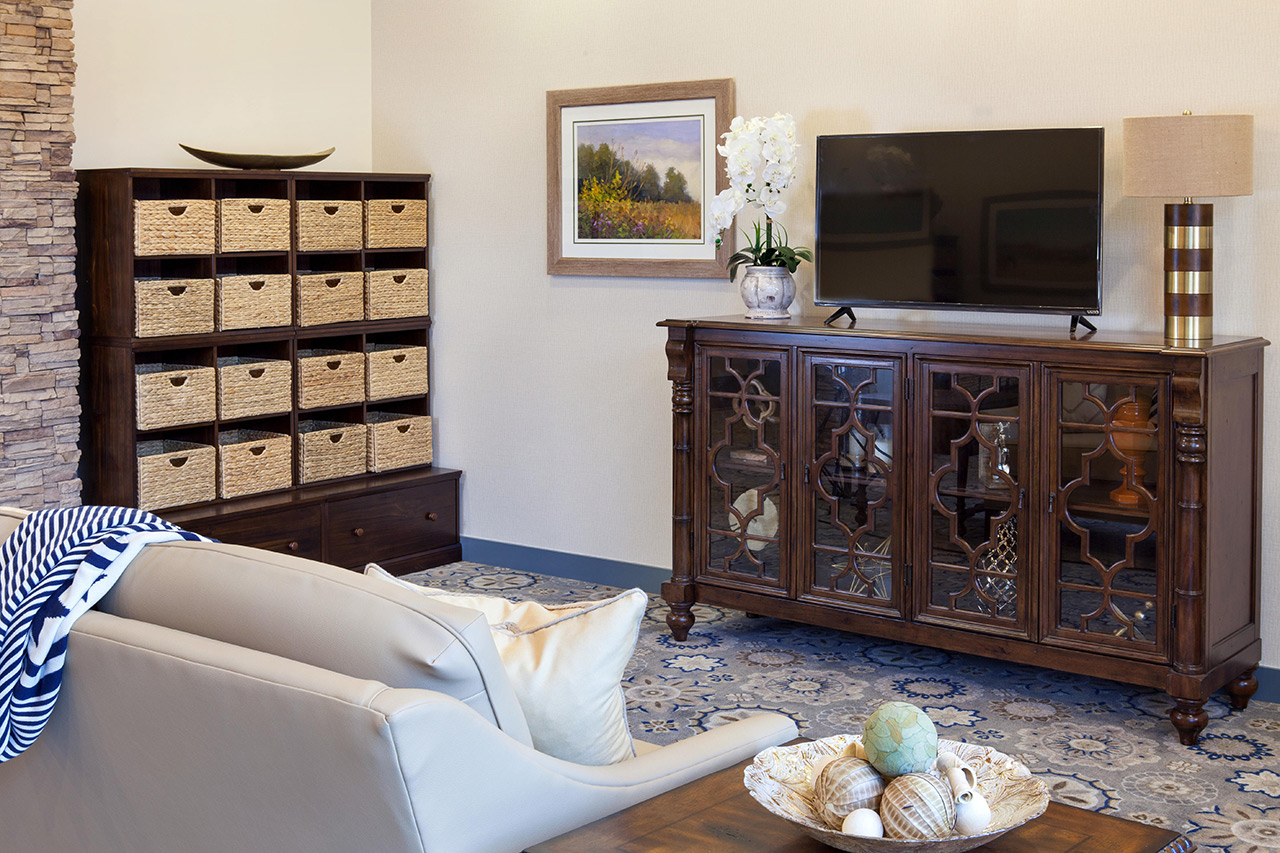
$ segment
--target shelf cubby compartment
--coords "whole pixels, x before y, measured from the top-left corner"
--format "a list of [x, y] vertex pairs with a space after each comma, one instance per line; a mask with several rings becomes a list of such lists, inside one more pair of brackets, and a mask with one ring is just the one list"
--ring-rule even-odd
[[175, 359], [170, 361], [148, 361], [135, 364], [135, 417], [137, 430], [153, 430], [214, 421], [216, 414], [216, 373], [212, 365], [204, 364], [181, 358], [181, 353], [161, 353]]
[[293, 442], [289, 433], [245, 426], [220, 431], [218, 435], [217, 476], [218, 498], [229, 499], [245, 495], [287, 489], [293, 485]]
[[137, 506], [141, 509], [152, 509], [184, 505], [213, 500], [216, 496], [216, 450], [211, 444], [168, 438], [158, 438], [138, 441], [136, 445], [137, 486]]
[[366, 417], [368, 433], [367, 464], [368, 470], [375, 473], [395, 469], [430, 464], [433, 458], [432, 431], [432, 420], [430, 416], [378, 409], [368, 411]]
[[298, 476], [299, 484], [360, 475], [367, 471], [367, 427], [364, 423], [337, 419], [341, 413], [326, 413], [323, 418], [310, 418], [299, 421], [297, 435]]
[[220, 354], [217, 360], [217, 407], [219, 420], [233, 420], [290, 412], [293, 399], [293, 361], [286, 359]]
[[365, 357], [359, 348], [359, 339], [340, 346], [304, 346], [300, 343], [297, 353], [297, 370], [296, 383], [298, 408], [305, 410], [363, 403], [365, 396]]

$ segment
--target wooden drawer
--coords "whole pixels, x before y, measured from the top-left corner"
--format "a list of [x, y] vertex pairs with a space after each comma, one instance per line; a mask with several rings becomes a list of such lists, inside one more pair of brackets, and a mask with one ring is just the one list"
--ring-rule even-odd
[[456, 481], [450, 481], [392, 490], [333, 501], [329, 504], [326, 543], [327, 561], [338, 566], [357, 568], [368, 562], [395, 558], [456, 544], [459, 536]]
[[322, 506], [317, 503], [289, 509], [255, 513], [229, 518], [205, 518], [184, 522], [175, 522], [194, 532], [228, 543], [261, 548], [266, 550], [318, 560], [322, 560]]

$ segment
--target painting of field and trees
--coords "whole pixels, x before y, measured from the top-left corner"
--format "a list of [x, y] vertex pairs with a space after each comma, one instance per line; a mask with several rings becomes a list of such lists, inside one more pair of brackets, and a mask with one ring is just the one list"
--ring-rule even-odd
[[686, 117], [575, 122], [577, 241], [702, 241], [702, 170], [703, 120], [701, 116]]

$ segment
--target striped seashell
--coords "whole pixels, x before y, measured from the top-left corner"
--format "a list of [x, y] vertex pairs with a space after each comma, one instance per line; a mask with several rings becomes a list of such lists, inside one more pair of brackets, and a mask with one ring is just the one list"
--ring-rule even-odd
[[890, 782], [883, 793], [880, 812], [887, 838], [926, 840], [949, 837], [955, 825], [956, 811], [949, 786], [943, 779], [928, 773], [910, 773], [896, 778]]
[[830, 762], [818, 776], [814, 789], [820, 815], [824, 822], [836, 829], [840, 828], [848, 814], [860, 808], [875, 810], [879, 808], [886, 782], [866, 760], [849, 757], [840, 757]]

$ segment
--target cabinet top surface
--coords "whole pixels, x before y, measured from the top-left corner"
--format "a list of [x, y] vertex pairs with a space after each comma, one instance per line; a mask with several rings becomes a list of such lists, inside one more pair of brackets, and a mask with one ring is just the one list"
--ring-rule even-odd
[[77, 170], [77, 175], [87, 176], [100, 175], [117, 175], [134, 177], [157, 178], [247, 179], [276, 179], [289, 178], [297, 180], [367, 180], [429, 181], [431, 175], [423, 173], [348, 172], [326, 172], [301, 169], [266, 170], [220, 168], [157, 168], [123, 167], [119, 168], [87, 169]]
[[668, 319], [658, 323], [660, 327], [811, 335], [850, 338], [891, 339], [947, 343], [1018, 345], [1080, 349], [1122, 350], [1173, 355], [1203, 355], [1218, 351], [1270, 345], [1268, 341], [1260, 337], [1219, 335], [1202, 343], [1188, 343], [1167, 340], [1161, 332], [1125, 330], [1112, 331], [1102, 327], [1096, 334], [1083, 329], [1072, 335], [1068, 330], [1069, 319], [1063, 316], [1060, 328], [1028, 328], [925, 320], [917, 321], [869, 320], [851, 328], [843, 317], [834, 326], [826, 326], [820, 316], [793, 316], [787, 320], [748, 320], [739, 315], [681, 319]]

